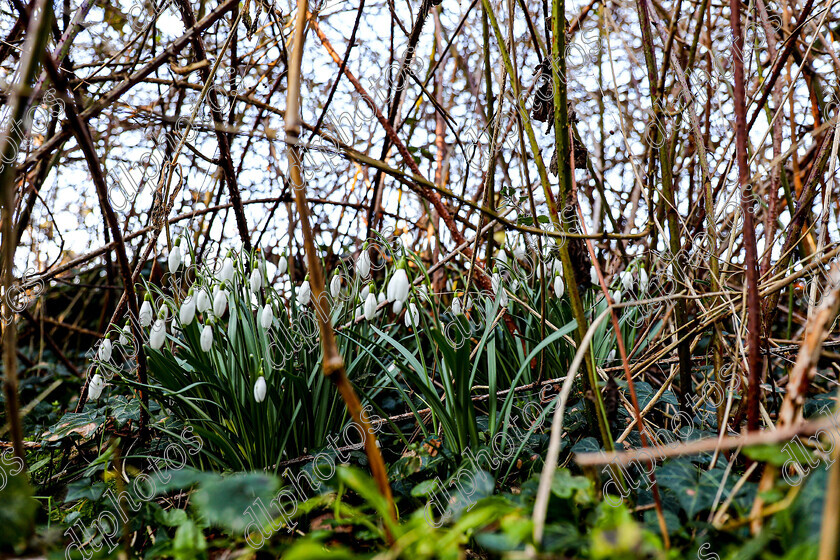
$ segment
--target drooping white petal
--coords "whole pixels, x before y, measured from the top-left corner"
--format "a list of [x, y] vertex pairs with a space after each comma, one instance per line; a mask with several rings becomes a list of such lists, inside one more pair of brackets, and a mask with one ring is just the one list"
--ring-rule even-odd
[[215, 316], [220, 317], [224, 315], [227, 305], [227, 295], [226, 290], [219, 290], [216, 294], [214, 300], [213, 307], [213, 311]]
[[298, 299], [301, 305], [307, 306], [310, 301], [311, 297], [311, 289], [309, 281], [305, 280], [301, 285], [298, 292]]
[[403, 301], [397, 300], [393, 302], [393, 304], [392, 309], [394, 314], [399, 314], [401, 311], [403, 307]]
[[264, 329], [268, 329], [272, 326], [273, 322], [273, 310], [270, 304], [267, 303], [263, 308], [260, 315], [260, 321], [261, 325]]
[[365, 300], [364, 307], [364, 315], [367, 321], [371, 321], [374, 317], [376, 312], [377, 306], [377, 298], [375, 294], [369, 293]]
[[190, 294], [182, 303], [179, 313], [179, 317], [181, 324], [185, 326], [191, 324], [195, 316], [196, 306], [196, 299]]
[[371, 291], [370, 284], [365, 284], [367, 285], [364, 285], [361, 292], [360, 293], [360, 298], [362, 301], [366, 300], [366, 299], [368, 295]]
[[408, 305], [409, 306], [406, 312], [404, 320], [406, 327], [416, 328], [419, 324], [420, 316], [419, 310], [413, 302]]
[[361, 251], [361, 252], [356, 262], [356, 271], [358, 276], [362, 278], [368, 277], [370, 271], [371, 263], [369, 254], [366, 248]]
[[330, 285], [330, 293], [333, 298], [337, 298], [340, 292], [341, 286], [341, 275], [337, 274], [333, 276]]
[[177, 244], [173, 246], [168, 256], [168, 268], [169, 272], [174, 274], [179, 268], [182, 262], [182, 256], [180, 246]]
[[223, 262], [223, 265], [219, 275], [219, 279], [224, 282], [231, 282], [233, 278], [234, 274], [234, 266], [233, 261], [231, 257], [226, 257]]
[[562, 278], [559, 274], [555, 276], [554, 285], [554, 289], [556, 297], [560, 298], [564, 295], [565, 291], [565, 286]]
[[145, 300], [142, 305], [139, 311], [139, 316], [138, 318], [141, 326], [145, 328], [152, 324], [153, 314], [151, 303], [147, 300]]
[[639, 288], [641, 293], [643, 294], [647, 293], [648, 286], [649, 282], [649, 278], [646, 270], [642, 267], [639, 274]]
[[212, 301], [208, 292], [206, 288], [202, 288], [199, 292], [196, 299], [196, 308], [199, 312], [203, 313], [212, 308]]
[[88, 386], [88, 398], [93, 401], [95, 401], [99, 399], [104, 388], [106, 384], [102, 376], [97, 373], [92, 378]]
[[153, 349], [158, 350], [162, 347], [166, 337], [166, 329], [165, 322], [162, 318], [155, 321], [150, 332], [149, 341], [150, 347]]
[[620, 290], [616, 290], [612, 295], [613, 302], [616, 304], [621, 303], [622, 299], [622, 293]]
[[621, 283], [624, 289], [624, 291], [628, 292], [632, 290], [633, 284], [633, 278], [631, 272], [624, 270], [620, 277]]
[[100, 361], [105, 362], [109, 362], [111, 358], [112, 354], [112, 343], [109, 338], [105, 338], [100, 345], [98, 352], [98, 357]]
[[387, 296], [389, 301], [399, 301], [403, 303], [406, 301], [409, 291], [409, 282], [405, 269], [398, 268], [390, 280], [387, 289]]
[[259, 291], [262, 286], [262, 276], [259, 269], [254, 269], [251, 273], [249, 280], [251, 292], [255, 294], [259, 292]]
[[599, 280], [596, 268], [593, 266], [590, 271], [590, 279], [592, 283], [593, 284], [597, 286], [599, 284]]
[[267, 390], [266, 382], [263, 376], [260, 376], [255, 383], [253, 392], [255, 401], [259, 403], [263, 402], [265, 398]]
[[460, 297], [455, 297], [452, 301], [451, 307], [453, 315], [461, 315], [463, 311], [463, 306]]
[[213, 328], [209, 325], [205, 325], [202, 330], [200, 337], [200, 344], [201, 348], [204, 352], [208, 352], [212, 346], [213, 340]]
[[130, 330], [127, 324], [123, 329], [120, 330], [119, 341], [120, 345], [126, 346], [130, 344]]
[[288, 265], [286, 256], [282, 255], [279, 259], [277, 265], [277, 272], [279, 276], [285, 274]]

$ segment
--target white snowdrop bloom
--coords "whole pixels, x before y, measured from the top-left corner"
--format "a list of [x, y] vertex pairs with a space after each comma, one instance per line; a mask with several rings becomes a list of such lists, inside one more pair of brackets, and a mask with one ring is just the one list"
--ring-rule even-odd
[[159, 319], [163, 319], [165, 322], [169, 317], [169, 306], [165, 303], [164, 303], [158, 313], [158, 317]]
[[150, 301], [146, 300], [145, 299], [139, 311], [139, 316], [138, 318], [141, 326], [145, 328], [151, 325], [153, 317], [153, 313]]
[[95, 401], [99, 399], [104, 388], [106, 384], [102, 376], [97, 373], [92, 378], [89, 384], [88, 389], [88, 395], [89, 399]]
[[557, 274], [554, 280], [554, 291], [557, 298], [561, 298], [565, 292], [565, 286], [561, 275]]
[[517, 292], [520, 287], [520, 283], [518, 280], [514, 279], [511, 283], [510, 290], [513, 292]]
[[364, 307], [364, 315], [366, 320], [370, 321], [374, 318], [377, 308], [377, 296], [373, 293], [369, 293], [365, 300]]
[[517, 242], [513, 248], [513, 255], [516, 260], [523, 260], [526, 256], [526, 252], [522, 244]]
[[211, 349], [213, 341], [213, 328], [209, 325], [205, 325], [202, 330], [200, 337], [200, 346], [203, 352], [207, 352]]
[[495, 295], [498, 295], [501, 287], [501, 277], [498, 272], [494, 272], [492, 276], [491, 283], [492, 290]]
[[357, 321], [364, 317], [364, 311], [363, 306], [359, 306], [356, 310], [355, 316], [354, 320]]
[[613, 303], [617, 304], [621, 303], [622, 299], [622, 294], [620, 290], [616, 290], [612, 295]]
[[330, 285], [330, 293], [333, 298], [337, 298], [340, 292], [341, 286], [341, 275], [337, 274], [333, 276]]
[[311, 289], [309, 281], [305, 280], [299, 288], [298, 293], [298, 299], [301, 304], [305, 306], [310, 302], [311, 296]]
[[216, 294], [214, 299], [213, 306], [213, 312], [216, 317], [220, 317], [224, 315], [227, 305], [227, 295], [226, 290], [219, 290]]
[[128, 325], [127, 325], [120, 330], [119, 340], [119, 344], [126, 346], [130, 344], [130, 329]]
[[641, 267], [639, 274], [639, 287], [641, 294], [646, 294], [649, 282], [649, 278], [647, 273], [645, 269]]
[[182, 255], [180, 247], [180, 238], [177, 238], [173, 247], [168, 256], [168, 266], [169, 272], [174, 274], [179, 268], [182, 262]]
[[633, 280], [632, 273], [626, 270], [621, 273], [620, 278], [621, 283], [624, 289], [624, 291], [628, 292], [632, 290], [633, 284]]
[[503, 289], [502, 288], [498, 294], [499, 303], [500, 307], [504, 308], [508, 306], [509, 301], [508, 296], [505, 290]]
[[459, 297], [455, 297], [452, 301], [451, 308], [453, 315], [461, 315], [463, 311], [462, 303]]
[[607, 359], [608, 362], [611, 362], [615, 360], [616, 355], [616, 351], [617, 350], [613, 349], [609, 352]]
[[251, 273], [249, 280], [251, 292], [257, 294], [262, 286], [262, 275], [257, 267]]
[[401, 311], [403, 307], [403, 302], [399, 300], [395, 300], [393, 304], [392, 309], [394, 314], [399, 314]]
[[366, 284], [362, 289], [360, 293], [360, 298], [362, 301], [366, 300], [367, 296], [371, 293], [371, 288], [369, 284]]
[[472, 308], [473, 304], [473, 300], [472, 300], [471, 296], [467, 295], [465, 304], [464, 309], [468, 311]]
[[563, 275], [563, 265], [561, 260], [555, 258], [553, 261], [552, 266], [552, 273], [556, 274]]
[[109, 338], [105, 338], [100, 345], [98, 352], [98, 357], [101, 362], [109, 362], [111, 358], [112, 354], [112, 343]]
[[164, 319], [159, 319], [155, 321], [150, 332], [149, 339], [149, 344], [152, 349], [158, 350], [162, 347], [166, 337], [166, 328]]
[[191, 324], [195, 316], [196, 306], [196, 298], [192, 295], [188, 295], [186, 299], [182, 303], [179, 313], [179, 317], [181, 324], [185, 326]]
[[410, 327], [415, 328], [419, 325], [420, 319], [420, 313], [414, 302], [410, 303], [405, 315], [404, 320], [406, 327]]
[[208, 293], [206, 288], [202, 288], [199, 292], [196, 301], [196, 308], [199, 312], [203, 313], [212, 308], [212, 301]]
[[421, 284], [415, 287], [415, 290], [418, 297], [424, 300], [429, 300], [429, 295], [427, 286], [425, 284]]
[[255, 401], [259, 403], [263, 402], [265, 398], [267, 390], [266, 382], [263, 376], [260, 376], [255, 383], [253, 392]]
[[387, 296], [389, 301], [399, 302], [404, 303], [408, 297], [409, 289], [409, 282], [406, 271], [402, 268], [398, 268], [392, 277], [387, 287]]
[[[387, 302], [387, 298], [385, 293], [384, 291], [380, 291], [377, 297], [377, 307], [383, 303]], [[385, 308], [381, 309], [378, 309], [376, 313], [376, 317], [382, 314], [384, 309]]]
[[593, 284], [597, 286], [599, 284], [599, 280], [597, 271], [595, 267], [593, 266], [590, 271], [590, 279], [592, 283]]
[[282, 275], [286, 272], [288, 265], [287, 258], [285, 255], [281, 255], [278, 261], [277, 266], [277, 271], [278, 275]]
[[273, 310], [270, 304], [267, 303], [263, 308], [260, 314], [260, 324], [264, 329], [268, 329], [272, 326], [273, 322]]
[[358, 276], [362, 278], [368, 277], [370, 270], [371, 266], [371, 262], [369, 254], [367, 248], [366, 244], [365, 244], [356, 262], [356, 271]]
[[219, 274], [219, 279], [223, 282], [231, 282], [233, 278], [234, 274], [234, 266], [232, 258], [228, 256], [224, 259], [222, 268]]

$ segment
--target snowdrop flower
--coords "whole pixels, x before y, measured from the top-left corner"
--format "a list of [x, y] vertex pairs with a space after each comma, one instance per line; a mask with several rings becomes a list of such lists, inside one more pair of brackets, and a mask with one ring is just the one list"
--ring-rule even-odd
[[519, 288], [520, 287], [520, 283], [518, 280], [514, 279], [511, 283], [511, 287], [510, 288], [512, 292], [516, 292]]
[[622, 298], [622, 294], [620, 290], [616, 290], [612, 295], [612, 297], [614, 304], [618, 304], [621, 303]]
[[196, 307], [197, 311], [203, 313], [210, 309], [211, 309], [212, 305], [210, 296], [208, 293], [206, 288], [202, 288], [199, 292], [196, 301]]
[[617, 350], [613, 349], [609, 352], [607, 359], [608, 362], [611, 362], [615, 360], [616, 355], [616, 351]]
[[196, 298], [193, 296], [192, 289], [188, 296], [182, 303], [179, 313], [179, 319], [181, 324], [185, 326], [191, 324], [195, 316], [196, 306]]
[[639, 274], [639, 287], [641, 294], [645, 294], [647, 291], [649, 280], [648, 275], [645, 269], [641, 267]]
[[250, 287], [252, 293], [257, 294], [262, 286], [262, 276], [258, 268], [255, 268], [252, 272], [249, 279]]
[[356, 271], [358, 276], [362, 278], [366, 278], [369, 274], [371, 265], [370, 257], [368, 251], [368, 245], [366, 241], [363, 245], [361, 252], [356, 262]]
[[508, 297], [506, 292], [502, 284], [501, 277], [497, 270], [495, 270], [492, 277], [491, 284], [492, 289], [498, 300], [501, 307], [507, 307], [508, 301]]
[[109, 362], [111, 358], [112, 354], [112, 343], [110, 339], [106, 336], [100, 345], [98, 351], [98, 355], [99, 361], [104, 362]]
[[599, 279], [597, 271], [595, 267], [596, 266], [593, 266], [590, 271], [590, 277], [591, 283], [597, 286], [599, 283]]
[[[380, 291], [377, 297], [377, 307], [382, 304], [388, 301], [385, 293], [384, 291]], [[381, 310], [381, 309], [377, 311], [376, 316], [378, 316], [382, 314], [383, 310]]]
[[267, 389], [266, 383], [264, 377], [260, 376], [255, 383], [253, 392], [255, 401], [259, 403], [263, 402], [265, 398]]
[[404, 320], [406, 327], [411, 327], [416, 329], [419, 324], [420, 318], [420, 314], [418, 309], [414, 303], [410, 303], [405, 315]]
[[399, 300], [395, 300], [393, 304], [392, 309], [394, 314], [399, 314], [401, 311], [403, 307], [403, 302]]
[[262, 310], [260, 314], [260, 323], [263, 328], [268, 329], [272, 326], [273, 322], [273, 310], [270, 304], [267, 303]]
[[145, 299], [139, 311], [139, 316], [138, 318], [141, 326], [145, 328], [151, 325], [153, 317], [153, 313], [151, 303], [148, 299]]
[[364, 317], [364, 311], [363, 306], [359, 306], [356, 311], [354, 320], [357, 321]]
[[341, 286], [341, 275], [337, 274], [333, 276], [330, 285], [330, 293], [333, 299], [337, 298], [340, 292]]
[[363, 288], [360, 294], [360, 298], [362, 301], [366, 300], [368, 295], [370, 294], [371, 288], [369, 284], [366, 284]]
[[164, 303], [158, 313], [158, 317], [159, 319], [163, 319], [165, 322], [168, 318], [169, 316], [169, 306], [165, 303]]
[[89, 384], [88, 389], [88, 395], [89, 399], [95, 401], [99, 399], [104, 388], [106, 384], [102, 376], [97, 372], [92, 378]]
[[516, 260], [523, 260], [526, 256], [526, 252], [524, 248], [520, 243], [516, 243], [513, 248], [513, 255]]
[[452, 301], [451, 307], [453, 315], [461, 315], [463, 311], [462, 303], [459, 297], [455, 297]]
[[227, 304], [227, 297], [226, 290], [222, 289], [215, 294], [213, 305], [213, 311], [215, 316], [220, 317], [224, 315]]
[[467, 295], [465, 304], [464, 308], [468, 311], [472, 308], [473, 304], [473, 300], [472, 300], [471, 296]]
[[149, 343], [152, 349], [158, 350], [162, 347], [166, 337], [166, 328], [164, 319], [157, 319], [151, 330], [149, 338]]
[[387, 287], [387, 296], [389, 301], [399, 302], [404, 303], [408, 297], [409, 289], [409, 282], [406, 271], [401, 265], [405, 266], [403, 262], [398, 267], [391, 279]]
[[620, 280], [624, 290], [628, 292], [632, 290], [633, 284], [633, 280], [632, 273], [626, 269], [620, 276]]
[[200, 337], [200, 346], [202, 351], [207, 352], [211, 349], [213, 341], [213, 331], [211, 325], [208, 324], [203, 327]]
[[377, 306], [377, 296], [372, 292], [368, 294], [368, 295], [364, 303], [364, 316], [366, 320], [371, 321], [374, 317], [376, 312]]
[[286, 272], [288, 265], [287, 258], [284, 253], [280, 257], [277, 264], [277, 271], [278, 275], [282, 275]]
[[130, 344], [130, 338], [129, 340], [130, 332], [130, 328], [128, 322], [120, 331], [119, 340], [119, 344], [126, 346]]
[[561, 298], [565, 292], [565, 288], [563, 280], [561, 274], [556, 274], [554, 281], [554, 291], [557, 298]]
[[220, 272], [219, 277], [222, 282], [231, 282], [233, 278], [234, 274], [234, 266], [233, 261], [229, 253], [228, 256], [224, 259], [222, 268]]
[[553, 273], [556, 274], [563, 275], [563, 266], [562, 261], [559, 260], [555, 258], [553, 261], [552, 268]]
[[174, 245], [168, 256], [168, 268], [170, 273], [174, 274], [179, 268], [182, 262], [182, 256], [180, 246], [180, 237], [176, 239]]
[[308, 280], [308, 274], [306, 278], [299, 288], [298, 293], [298, 299], [301, 304], [305, 306], [310, 302], [311, 296], [311, 289], [310, 284]]
[[425, 300], [429, 300], [428, 288], [425, 284], [421, 284], [415, 287], [415, 291], [418, 298]]

